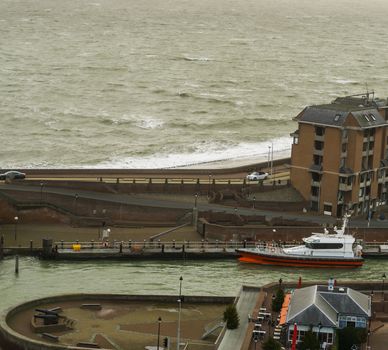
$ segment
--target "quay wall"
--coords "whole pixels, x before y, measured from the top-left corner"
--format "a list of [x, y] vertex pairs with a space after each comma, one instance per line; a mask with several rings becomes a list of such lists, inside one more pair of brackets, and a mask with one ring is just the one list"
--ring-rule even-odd
[[[287, 222], [288, 225], [281, 226], [261, 225], [222, 225], [214, 223], [210, 223], [203, 219], [197, 222], [197, 230], [205, 239], [214, 240], [219, 240], [220, 242], [233, 240], [236, 241], [280, 241], [285, 242], [300, 241], [305, 237], [311, 235], [311, 232], [323, 232], [321, 226], [308, 223], [294, 222], [293, 225]], [[388, 229], [377, 227], [364, 228], [350, 227], [349, 231], [357, 239], [372, 243], [375, 242], [388, 242]], [[283, 224], [280, 220], [278, 223]]]

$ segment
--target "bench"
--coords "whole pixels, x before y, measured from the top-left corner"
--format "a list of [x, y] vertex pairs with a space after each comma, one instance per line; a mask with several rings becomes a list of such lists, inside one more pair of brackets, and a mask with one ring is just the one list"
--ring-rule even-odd
[[101, 304], [82, 304], [81, 307], [83, 309], [101, 310], [102, 308]]
[[42, 337], [49, 340], [56, 342], [60, 341], [59, 340], [59, 336], [54, 335], [49, 333], [42, 333]]
[[97, 343], [87, 342], [78, 342], [76, 346], [78, 347], [91, 348], [95, 348], [100, 349], [100, 347]]

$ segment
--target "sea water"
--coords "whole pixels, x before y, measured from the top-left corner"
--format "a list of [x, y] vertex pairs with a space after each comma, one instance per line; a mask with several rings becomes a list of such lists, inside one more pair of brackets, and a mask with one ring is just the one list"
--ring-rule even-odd
[[233, 157], [265, 155], [272, 141], [274, 151], [290, 150], [291, 144], [290, 134], [298, 127], [293, 119], [306, 105], [326, 103], [339, 96], [374, 90], [379, 97], [388, 97], [388, 74], [386, 60], [388, 56], [388, 3], [384, 0], [333, 0], [317, 1], [295, 0], [81, 0], [1, 0], [0, 5], [0, 132], [1, 139], [0, 168], [55, 167], [156, 168], [198, 163]]
[[281, 277], [283, 281], [298, 281], [301, 276], [303, 281], [321, 281], [326, 284], [330, 277], [337, 279], [339, 285], [344, 281], [366, 281], [370, 280], [381, 281], [381, 276], [388, 267], [388, 260], [366, 260], [362, 268], [352, 269], [329, 269], [289, 268], [240, 263], [236, 260], [202, 261], [191, 260], [159, 261], [46, 261], [30, 257], [20, 257], [19, 274], [14, 273], [14, 257], [8, 257], [0, 262], [0, 311], [19, 303], [36, 298], [67, 293], [108, 293], [162, 295], [177, 295], [179, 291], [179, 277], [183, 276], [182, 293], [186, 295], [236, 296], [242, 285], [261, 286], [271, 282], [277, 282]]

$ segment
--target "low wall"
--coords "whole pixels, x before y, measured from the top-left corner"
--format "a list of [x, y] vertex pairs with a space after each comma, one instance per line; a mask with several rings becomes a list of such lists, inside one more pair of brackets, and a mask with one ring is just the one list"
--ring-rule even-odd
[[[20, 312], [36, 307], [43, 304], [54, 303], [58, 303], [62, 301], [83, 301], [89, 303], [95, 301], [106, 301], [110, 302], [115, 301], [151, 302], [168, 303], [176, 303], [177, 295], [129, 295], [107, 294], [67, 294], [37, 299], [23, 303], [9, 309], [2, 314], [0, 320], [0, 344], [4, 349], [21, 350], [59, 350], [86, 349], [86, 348], [45, 343], [28, 338], [18, 333], [8, 326], [8, 322], [12, 317]], [[185, 303], [190, 303], [229, 304], [234, 302], [235, 297], [199, 296], [185, 296]]]

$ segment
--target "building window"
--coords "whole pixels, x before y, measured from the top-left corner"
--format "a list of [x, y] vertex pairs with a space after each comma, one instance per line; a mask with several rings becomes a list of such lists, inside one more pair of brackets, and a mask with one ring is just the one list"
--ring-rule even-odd
[[325, 130], [323, 127], [315, 127], [315, 132], [317, 136], [324, 136]]
[[314, 165], [321, 165], [323, 160], [323, 157], [319, 155], [313, 155], [313, 159]]
[[323, 150], [324, 144], [322, 141], [315, 141], [314, 144], [315, 149], [318, 150]]
[[324, 207], [323, 210], [325, 215], [331, 215], [332, 211], [332, 204], [330, 203], [324, 203]]
[[333, 344], [333, 335], [332, 333], [328, 333], [327, 336], [327, 343], [329, 344]]
[[321, 180], [321, 174], [313, 172], [311, 173], [312, 175], [312, 180], [316, 182], [322, 181]]

